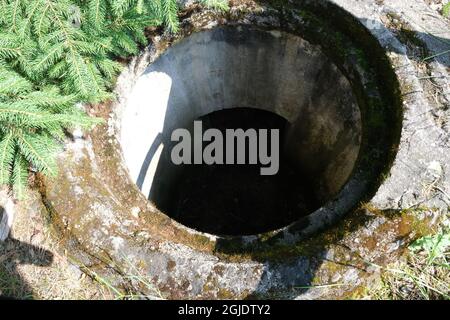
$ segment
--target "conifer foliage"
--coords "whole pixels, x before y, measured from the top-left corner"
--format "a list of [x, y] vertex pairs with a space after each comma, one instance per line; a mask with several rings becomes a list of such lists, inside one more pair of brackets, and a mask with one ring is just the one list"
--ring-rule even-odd
[[[30, 168], [51, 176], [56, 173], [56, 155], [65, 136], [65, 130], [76, 127], [89, 128], [99, 121], [89, 117], [76, 105], [80, 103], [97, 103], [113, 97], [111, 91], [114, 79], [122, 67], [114, 58], [135, 55], [147, 41], [144, 31], [145, 27], [164, 25], [169, 32], [178, 32], [178, 9], [177, 0], [0, 0], [0, 185], [10, 185], [19, 199], [26, 194], [27, 184]], [[227, 0], [201, 0], [206, 5], [223, 11], [227, 8]]]

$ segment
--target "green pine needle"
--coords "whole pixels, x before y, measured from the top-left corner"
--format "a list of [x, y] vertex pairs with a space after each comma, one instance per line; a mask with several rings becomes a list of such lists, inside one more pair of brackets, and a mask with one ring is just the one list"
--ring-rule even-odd
[[28, 187], [28, 178], [29, 174], [28, 167], [28, 162], [21, 153], [17, 153], [14, 163], [14, 168], [12, 173], [11, 182], [14, 193], [17, 199], [22, 200], [26, 198], [27, 191]]

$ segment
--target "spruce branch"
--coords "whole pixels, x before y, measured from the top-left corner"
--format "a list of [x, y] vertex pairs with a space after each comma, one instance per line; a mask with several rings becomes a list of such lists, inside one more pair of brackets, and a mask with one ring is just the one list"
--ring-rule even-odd
[[41, 171], [44, 175], [55, 176], [57, 172], [56, 158], [56, 154], [60, 149], [60, 145], [56, 143], [51, 136], [44, 134], [32, 134], [21, 131], [17, 131], [15, 134], [16, 139], [20, 152], [29, 163], [33, 164], [37, 171]]
[[[114, 59], [137, 54], [147, 43], [145, 29], [150, 26], [164, 26], [169, 32], [177, 32], [179, 28], [177, 0], [0, 0], [0, 184], [9, 185], [19, 199], [26, 195], [28, 177], [30, 170], [52, 176], [56, 174], [56, 155], [61, 149], [66, 131], [75, 128], [89, 129], [102, 121], [88, 116], [76, 105], [86, 103], [94, 103], [115, 98], [111, 92], [116, 78], [123, 66]], [[226, 10], [226, 0], [198, 0], [204, 5], [219, 10]]]

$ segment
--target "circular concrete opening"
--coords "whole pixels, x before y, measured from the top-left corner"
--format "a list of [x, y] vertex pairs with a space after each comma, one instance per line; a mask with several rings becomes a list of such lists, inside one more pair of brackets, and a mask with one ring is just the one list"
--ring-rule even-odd
[[[244, 235], [261, 233], [281, 228], [308, 215], [336, 197], [351, 176], [358, 158], [363, 134], [362, 116], [350, 82], [321, 50], [296, 35], [278, 31], [266, 31], [250, 27], [221, 27], [193, 34], [170, 47], [152, 64], [138, 80], [131, 93], [122, 117], [121, 140], [124, 157], [132, 178], [144, 194], [163, 212], [177, 221], [196, 230], [221, 235]], [[228, 129], [280, 129], [279, 171], [275, 175], [265, 176], [260, 174], [261, 165], [175, 165], [171, 158], [171, 151], [178, 142], [170, 140], [174, 129], [187, 128], [194, 137], [193, 123], [202, 119], [203, 129], [214, 128], [224, 131]]]

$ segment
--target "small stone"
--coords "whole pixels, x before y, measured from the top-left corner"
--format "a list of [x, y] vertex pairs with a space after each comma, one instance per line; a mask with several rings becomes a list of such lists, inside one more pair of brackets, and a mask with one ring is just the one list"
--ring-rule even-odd
[[378, 266], [374, 265], [370, 265], [366, 268], [366, 272], [371, 273], [373, 273], [379, 270], [380, 268]]
[[85, 274], [76, 266], [72, 264], [71, 263], [68, 267], [68, 268], [72, 274], [73, 274], [76, 279], [82, 279]]
[[427, 168], [427, 169], [433, 173], [436, 178], [438, 178], [442, 176], [443, 169], [442, 168], [441, 164], [437, 161], [434, 161], [430, 162]]
[[399, 249], [400, 245], [400, 243], [398, 242], [394, 243], [392, 243], [387, 246], [387, 252], [390, 253], [394, 251]]
[[338, 273], [334, 275], [331, 280], [332, 283], [336, 283], [343, 277]]
[[358, 272], [354, 269], [350, 269], [343, 275], [344, 279], [343, 279], [345, 283], [351, 283], [357, 280], [358, 278]]
[[72, 134], [75, 139], [79, 139], [83, 138], [83, 134], [82, 130], [78, 128], [79, 129], [75, 129], [72, 133]]

